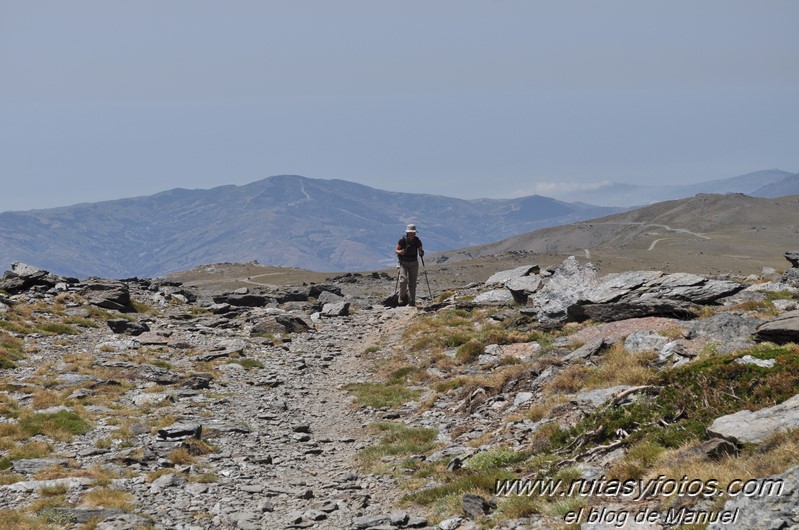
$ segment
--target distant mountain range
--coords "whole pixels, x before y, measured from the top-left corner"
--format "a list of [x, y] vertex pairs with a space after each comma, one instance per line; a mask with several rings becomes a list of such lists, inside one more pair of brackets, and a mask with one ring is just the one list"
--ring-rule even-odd
[[643, 186], [627, 184], [611, 183], [593, 189], [567, 192], [557, 194], [557, 199], [573, 202], [584, 202], [600, 205], [630, 208], [636, 206], [642, 206], [659, 202], [690, 197], [700, 193], [722, 194], [729, 193], [742, 193], [754, 197], [773, 198], [789, 195], [799, 194], [799, 174], [774, 169], [754, 172], [737, 177], [707, 181], [686, 185]]
[[574, 255], [591, 261], [607, 272], [648, 269], [671, 271], [688, 271], [706, 274], [728, 272], [750, 274], [760, 273], [764, 266], [780, 270], [791, 266], [784, 258], [785, 252], [799, 248], [799, 194], [769, 199], [737, 194], [698, 194], [689, 198], [663, 202], [600, 218], [542, 229], [485, 245], [479, 245], [438, 256], [436, 261], [450, 263], [513, 252], [528, 252], [561, 256]]
[[536, 229], [606, 215], [620, 209], [566, 203], [538, 195], [506, 200], [464, 200], [439, 196], [389, 192], [341, 180], [322, 180], [293, 176], [274, 176], [243, 186], [224, 186], [206, 190], [173, 189], [155, 195], [42, 210], [0, 213], [0, 264], [7, 269], [12, 261], [22, 261], [64, 275], [117, 277], [156, 276], [206, 263], [257, 261], [264, 264], [297, 267], [320, 271], [370, 270], [391, 266], [397, 260], [393, 250], [407, 223], [415, 222], [426, 248], [436, 250], [459, 248], [493, 241]]
[[[373, 270], [392, 266], [396, 260], [393, 250], [407, 223], [417, 223], [427, 252], [441, 252], [491, 243], [544, 228], [593, 219], [624, 211], [621, 207], [600, 207], [580, 202], [570, 203], [537, 195], [505, 200], [482, 199], [467, 200], [431, 195], [389, 192], [342, 180], [323, 180], [284, 175], [271, 177], [242, 186], [224, 186], [206, 190], [175, 189], [153, 195], [50, 209], [0, 213], [0, 266], [9, 269], [11, 261], [22, 261], [62, 275], [117, 277], [145, 276], [153, 277], [207, 263], [257, 261], [262, 264], [296, 267], [320, 271]], [[799, 176], [775, 170], [681, 188], [686, 193], [708, 188], [724, 193], [756, 184], [761, 193], [794, 193]], [[560, 242], [550, 239], [548, 248], [563, 247], [568, 238]], [[500, 247], [506, 250], [518, 243], [503, 243]]]

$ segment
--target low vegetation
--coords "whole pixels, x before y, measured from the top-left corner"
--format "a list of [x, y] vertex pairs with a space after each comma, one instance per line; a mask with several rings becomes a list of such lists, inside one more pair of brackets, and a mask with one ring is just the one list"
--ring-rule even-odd
[[[622, 447], [626, 454], [606, 471], [608, 478], [643, 479], [661, 476], [678, 479], [686, 474], [699, 479], [717, 478], [724, 487], [732, 478], [745, 479], [777, 473], [796, 463], [799, 432], [781, 434], [758, 447], [746, 447], [740, 454], [713, 461], [701, 456], [685, 457], [710, 437], [706, 429], [718, 417], [744, 409], [755, 410], [775, 405], [799, 393], [799, 347], [767, 345], [720, 356], [709, 343], [693, 362], [665, 370], [652, 352], [630, 353], [619, 342], [588, 362], [577, 362], [561, 368], [538, 391], [528, 406], [504, 420], [541, 422], [522, 448], [504, 446], [488, 433], [469, 442], [476, 454], [448, 471], [449, 459], [431, 461], [427, 458], [440, 448], [431, 432], [420, 443], [412, 427], [396, 424], [376, 424], [372, 428], [384, 433], [379, 443], [361, 452], [361, 460], [367, 470], [393, 474], [407, 491], [402, 502], [409, 506], [424, 506], [435, 521], [460, 512], [463, 494], [473, 493], [498, 502], [493, 517], [480, 522], [487, 529], [502, 521], [541, 513], [563, 528], [563, 514], [589, 504], [587, 496], [495, 496], [497, 480], [539, 477], [573, 479], [581, 477], [575, 465], [589, 454], [601, 454]], [[408, 402], [408, 396], [398, 397], [410, 387], [426, 396], [418, 405], [420, 411], [432, 409], [439, 398], [448, 397], [449, 403], [488, 399], [525, 386], [546, 367], [559, 365], [558, 355], [548, 357], [557, 336], [575, 329], [546, 332], [530, 328], [514, 318], [494, 320], [481, 310], [445, 310], [433, 315], [420, 316], [404, 333], [404, 348], [369, 350], [381, 355], [384, 371], [376, 375], [384, 382], [349, 385], [360, 406], [389, 407]], [[563, 424], [556, 419], [571, 408], [570, 399], [573, 394], [620, 385], [638, 388], [629, 398], [606, 404], [581, 419]], [[492, 367], [475, 369], [488, 344], [539, 343], [539, 354], [527, 360], [505, 360]], [[735, 361], [745, 355], [776, 362], [772, 369]], [[763, 315], [771, 312], [773, 296], [750, 310]], [[470, 431], [456, 423], [449, 433], [453, 440]], [[673, 339], [681, 337], [681, 328], [661, 332]], [[667, 506], [673, 499], [665, 498], [656, 500]], [[459, 413], [468, 414], [468, 406]]]

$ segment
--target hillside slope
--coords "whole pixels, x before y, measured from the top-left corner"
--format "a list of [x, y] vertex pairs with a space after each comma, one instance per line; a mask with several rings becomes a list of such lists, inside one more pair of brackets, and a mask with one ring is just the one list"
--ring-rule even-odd
[[394, 263], [393, 247], [408, 222], [417, 222], [427, 249], [451, 249], [485, 243], [535, 229], [603, 215], [618, 210], [561, 202], [538, 195], [506, 200], [464, 200], [439, 196], [390, 192], [340, 180], [322, 180], [293, 176], [274, 176], [243, 186], [225, 186], [207, 190], [174, 189], [155, 195], [53, 209], [0, 213], [0, 265], [8, 266], [13, 260], [31, 263], [59, 273], [84, 277], [90, 275], [118, 277], [154, 276], [211, 262], [242, 262], [255, 260], [267, 264], [299, 267], [322, 271], [374, 269]]
[[632, 267], [673, 270], [677, 261], [682, 270], [710, 273], [716, 272], [757, 273], [765, 266], [784, 268], [783, 254], [786, 249], [795, 247], [799, 232], [799, 195], [770, 199], [750, 197], [740, 194], [718, 195], [701, 194], [691, 198], [666, 202], [597, 219], [544, 229], [510, 238], [491, 244], [479, 246], [443, 255], [447, 260], [459, 260], [518, 251], [564, 255], [573, 254], [589, 258], [605, 270], [624, 270]]

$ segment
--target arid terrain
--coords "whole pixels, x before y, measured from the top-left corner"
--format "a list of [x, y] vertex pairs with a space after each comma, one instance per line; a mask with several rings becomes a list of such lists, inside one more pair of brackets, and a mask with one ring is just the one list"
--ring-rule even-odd
[[751, 274], [702, 274], [701, 267], [675, 273], [651, 261], [615, 274], [632, 258], [610, 259], [597, 268], [586, 258], [520, 251], [468, 260], [441, 260], [431, 255], [419, 278], [419, 308], [384, 306], [396, 283], [396, 269], [339, 274], [231, 263], [210, 264], [164, 278], [115, 280], [62, 278], [20, 263], [3, 278], [0, 297], [0, 528], [22, 530], [372, 529], [426, 528], [430, 530], [669, 528], [790, 528], [799, 524], [799, 413], [799, 310], [799, 252], [783, 252], [781, 266]]

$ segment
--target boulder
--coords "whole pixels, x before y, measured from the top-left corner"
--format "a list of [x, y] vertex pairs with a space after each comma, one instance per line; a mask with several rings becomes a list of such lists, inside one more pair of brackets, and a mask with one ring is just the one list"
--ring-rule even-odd
[[125, 333], [136, 336], [144, 333], [150, 331], [150, 329], [146, 323], [124, 319], [109, 319], [106, 323], [115, 334], [121, 334]]
[[243, 307], [263, 307], [272, 301], [265, 296], [253, 294], [227, 294], [212, 297], [215, 304], [228, 304], [232, 306]]
[[603, 338], [601, 338], [585, 344], [564, 357], [564, 361], [569, 362], [582, 359], [586, 359], [599, 354], [611, 344]]
[[93, 278], [86, 281], [83, 286], [82, 293], [88, 303], [102, 308], [114, 310], [125, 313], [137, 311], [132, 304], [128, 287], [124, 283], [112, 280], [96, 279]]
[[285, 314], [283, 315], [279, 315], [275, 318], [276, 322], [284, 327], [284, 331], [299, 333], [305, 332], [310, 330], [313, 327], [298, 316]]
[[623, 273], [610, 274], [602, 278], [597, 285], [591, 288], [586, 295], [586, 300], [595, 304], [604, 304], [618, 300], [623, 296], [640, 287], [648, 284], [662, 277], [664, 273], [657, 271], [631, 271]]
[[497, 507], [496, 503], [487, 501], [486, 499], [478, 495], [472, 494], [465, 494], [462, 500], [462, 508], [467, 517], [474, 519], [487, 515]]
[[791, 263], [792, 268], [799, 268], [799, 249], [794, 251], [789, 251], [784, 254], [785, 258]]
[[274, 318], [267, 318], [255, 324], [250, 331], [251, 336], [278, 335], [285, 332], [286, 328], [281, 324], [277, 322]]
[[595, 322], [611, 322], [633, 318], [656, 317], [673, 318], [681, 320], [691, 320], [698, 317], [698, 307], [683, 301], [671, 300], [640, 300], [642, 301], [590, 304], [579, 303], [569, 306], [567, 310], [568, 320], [576, 322], [581, 322], [589, 319]]
[[532, 304], [537, 310], [537, 315], [540, 322], [544, 324], [556, 324], [565, 322], [568, 317], [568, 308], [581, 300], [586, 300], [589, 292], [596, 283], [596, 270], [592, 264], [582, 265], [572, 255], [557, 266], [542, 288], [530, 297]]
[[339, 303], [344, 301], [344, 297], [328, 291], [323, 291], [318, 295], [317, 300], [318, 304], [322, 307], [327, 304]]
[[48, 271], [19, 262], [13, 262], [11, 271], [7, 271], [0, 283], [0, 289], [12, 294], [18, 294], [28, 290], [35, 286], [43, 286], [49, 288], [55, 287], [59, 283], [65, 282], [64, 279], [51, 275]]
[[518, 303], [523, 304], [527, 302], [529, 296], [536, 292], [541, 287], [542, 283], [540, 276], [536, 275], [530, 275], [512, 279], [505, 283], [505, 287], [510, 291], [513, 297]]
[[345, 316], [349, 315], [350, 302], [339, 302], [337, 303], [329, 303], [325, 304], [320, 314], [325, 317], [336, 317]]
[[340, 287], [334, 285], [323, 284], [319, 285], [312, 285], [309, 290], [308, 295], [310, 297], [319, 299], [320, 295], [325, 292], [333, 294], [340, 297], [342, 296], [342, 292]]
[[754, 345], [752, 335], [764, 320], [733, 313], [723, 312], [708, 318], [699, 319], [684, 325], [688, 336], [692, 338], [699, 338], [717, 345], [719, 353], [725, 354]]
[[649, 351], [658, 352], [671, 341], [668, 338], [651, 331], [639, 331], [630, 334], [624, 341], [624, 346], [626, 350], [632, 353], [637, 353]]
[[516, 279], [540, 272], [540, 269], [538, 265], [527, 265], [512, 269], [498, 272], [489, 277], [485, 284], [489, 286], [498, 285], [504, 285], [511, 280]]
[[768, 341], [782, 344], [792, 342], [799, 342], [799, 310], [795, 310], [784, 313], [776, 318], [768, 321], [758, 326], [755, 332], [755, 338], [759, 341]]
[[[735, 528], [769, 530], [795, 529], [799, 520], [799, 466], [790, 469], [783, 473], [757, 480], [757, 485], [763, 487], [759, 495], [743, 494], [729, 500], [724, 504], [723, 512], [738, 512]], [[730, 526], [719, 521], [709, 525], [706, 530], [727, 530]]]
[[748, 410], [744, 410], [728, 415], [717, 418], [708, 429], [709, 434], [738, 443], [761, 443], [774, 434], [799, 428], [799, 393], [793, 397], [775, 406], [766, 408], [753, 412]]
[[507, 289], [495, 289], [479, 294], [473, 301], [474, 305], [483, 306], [512, 305], [516, 303], [512, 293]]

